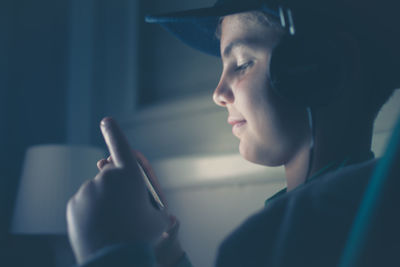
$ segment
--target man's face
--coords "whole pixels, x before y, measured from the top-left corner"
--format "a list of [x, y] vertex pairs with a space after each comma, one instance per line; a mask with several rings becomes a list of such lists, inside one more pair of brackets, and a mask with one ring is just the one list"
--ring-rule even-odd
[[304, 148], [309, 146], [310, 134], [305, 108], [294, 107], [276, 95], [270, 87], [268, 79], [270, 58], [272, 50], [279, 40], [279, 34], [274, 30], [243, 13], [227, 16], [222, 20], [220, 46], [223, 65], [223, 71], [218, 85], [213, 95], [215, 103], [227, 108], [229, 114], [228, 121], [232, 126], [232, 133], [240, 139], [239, 149], [242, 156], [248, 160], [257, 163], [270, 166], [276, 166], [285, 164]]

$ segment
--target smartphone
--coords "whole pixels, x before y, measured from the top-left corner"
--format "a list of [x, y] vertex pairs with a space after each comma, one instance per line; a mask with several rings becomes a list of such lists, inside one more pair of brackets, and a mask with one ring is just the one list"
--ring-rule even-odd
[[150, 201], [155, 208], [159, 210], [161, 210], [165, 209], [166, 206], [165, 205], [161, 199], [151, 180], [149, 178], [144, 169], [138, 161], [137, 162], [138, 166], [140, 171], [142, 175], [146, 186], [150, 197]]

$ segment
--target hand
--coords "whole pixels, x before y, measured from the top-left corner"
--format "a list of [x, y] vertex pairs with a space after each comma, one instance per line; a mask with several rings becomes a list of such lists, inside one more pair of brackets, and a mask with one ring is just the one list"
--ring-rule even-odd
[[179, 222], [175, 216], [171, 215], [169, 216], [170, 222], [168, 228], [162, 235], [159, 239], [155, 247], [155, 253], [157, 261], [160, 267], [164, 267], [175, 266], [178, 262], [184, 255], [184, 252], [180, 244], [178, 237], [179, 226]]
[[[178, 238], [179, 226], [179, 222], [174, 215], [169, 215], [169, 224], [168, 228], [159, 238], [155, 246], [155, 254], [157, 261], [159, 267], [164, 267], [175, 266], [180, 259], [184, 256], [184, 252], [181, 246]], [[148, 162], [140, 152], [132, 150], [132, 154], [136, 157], [140, 164], [146, 168], [146, 172], [162, 202], [166, 204], [166, 201], [162, 193], [161, 189], [155, 176]], [[102, 159], [97, 162], [97, 166], [100, 172], [103, 168], [114, 165], [113, 160], [111, 155], [106, 159]]]
[[[159, 199], [162, 203], [164, 207], [162, 208], [164, 209], [168, 207], [167, 204], [166, 200], [160, 186], [155, 174], [149, 162], [144, 155], [139, 152], [140, 151], [132, 150], [132, 153], [134, 157], [137, 161], [142, 167], [145, 172], [147, 177], [150, 181], [151, 184]], [[100, 172], [104, 167], [114, 166], [113, 159], [112, 161], [112, 156], [110, 156], [106, 159], [102, 159], [97, 162], [97, 166]], [[148, 193], [150, 197], [150, 200], [152, 204], [156, 209], [160, 209], [159, 205], [157, 203], [154, 199], [149, 190], [148, 189]]]
[[111, 118], [104, 118], [101, 123], [101, 130], [114, 163], [103, 167], [94, 179], [87, 181], [69, 201], [67, 207], [67, 222], [69, 238], [78, 263], [84, 262], [92, 254], [103, 247], [124, 242], [143, 242], [155, 244], [162, 232], [166, 229], [167, 223], [166, 214], [155, 209], [151, 204], [142, 177], [128, 143], [119, 127]]

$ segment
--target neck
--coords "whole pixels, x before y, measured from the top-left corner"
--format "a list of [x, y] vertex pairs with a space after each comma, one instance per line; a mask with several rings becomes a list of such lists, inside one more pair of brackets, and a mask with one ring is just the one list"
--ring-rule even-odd
[[287, 191], [290, 191], [302, 184], [310, 177], [328, 165], [335, 162], [339, 163], [346, 159], [357, 156], [365, 155], [371, 150], [372, 128], [361, 131], [344, 131], [341, 135], [338, 131], [327, 131], [326, 134], [316, 132], [315, 144], [313, 152], [313, 157], [311, 167], [309, 162], [311, 154], [309, 146], [308, 144], [303, 147], [285, 165], [285, 170], [287, 186]]
[[308, 167], [309, 169], [310, 150], [308, 145], [303, 146], [297, 154], [290, 160], [284, 165], [286, 178], [287, 187], [287, 191], [291, 191], [298, 186], [304, 183], [307, 177]]
[[314, 151], [314, 159], [311, 167], [310, 176], [311, 176], [327, 165], [334, 162], [339, 163], [346, 159], [349, 160], [354, 160], [358, 157], [363, 155], [367, 155], [370, 151], [371, 147], [371, 142], [372, 130], [371, 135], [361, 134], [354, 135], [344, 134], [335, 139], [329, 138], [325, 140], [320, 140]]

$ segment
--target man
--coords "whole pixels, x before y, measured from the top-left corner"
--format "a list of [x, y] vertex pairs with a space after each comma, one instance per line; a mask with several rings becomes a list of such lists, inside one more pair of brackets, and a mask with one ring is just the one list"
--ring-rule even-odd
[[[365, 189], [376, 163], [370, 151], [373, 121], [380, 108], [399, 84], [399, 79], [392, 71], [398, 64], [398, 51], [392, 48], [399, 42], [395, 35], [384, 36], [377, 25], [386, 26], [386, 17], [371, 21], [377, 11], [370, 9], [374, 0], [363, 4], [366, 12], [355, 18], [355, 8], [362, 4], [336, 1], [331, 3], [289, 1], [285, 2], [249, 0], [245, 1], [218, 1], [214, 8], [149, 17], [150, 21], [162, 23], [190, 45], [222, 58], [223, 68], [220, 81], [214, 93], [214, 101], [227, 109], [234, 134], [240, 139], [239, 152], [249, 161], [269, 166], [285, 165], [287, 188], [268, 200], [264, 209], [250, 218], [227, 238], [220, 248], [216, 266], [336, 266], [339, 262]], [[113, 119], [107, 118], [102, 121], [102, 130], [112, 158], [94, 179], [85, 184], [69, 202], [67, 213], [70, 239], [79, 263], [89, 266], [150, 266], [154, 264], [153, 245], [166, 227], [166, 214], [155, 210], [148, 200], [144, 184], [129, 146]], [[391, 239], [383, 246], [374, 247], [374, 254], [363, 264], [377, 266], [375, 260], [392, 260], [392, 248], [399, 246], [395, 239]], [[396, 27], [388, 23], [387, 31], [395, 32]]]

